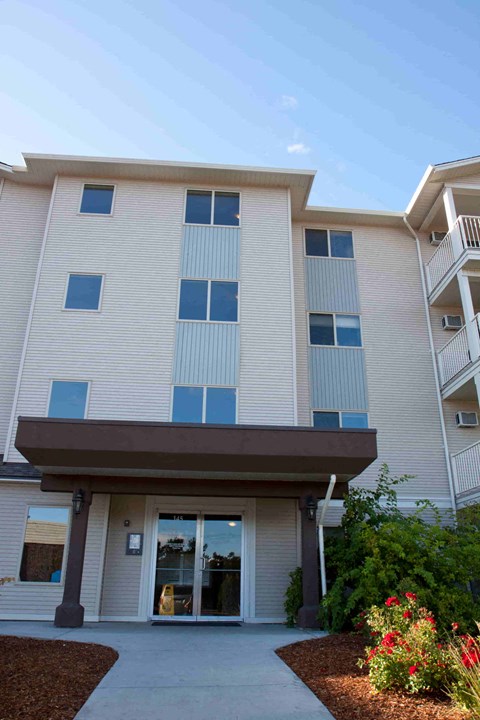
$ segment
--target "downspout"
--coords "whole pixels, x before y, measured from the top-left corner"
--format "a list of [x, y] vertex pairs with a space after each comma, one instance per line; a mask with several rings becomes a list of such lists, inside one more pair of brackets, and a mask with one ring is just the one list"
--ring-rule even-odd
[[419, 239], [415, 232], [404, 215], [403, 219], [405, 224], [415, 241], [419, 266], [425, 315], [426, 319], [429, 343], [433, 367], [437, 401], [440, 420], [442, 439], [447, 471], [452, 510], [456, 518], [456, 503], [453, 479], [446, 432], [445, 422], [443, 412], [443, 406], [440, 386], [439, 382], [435, 348], [433, 338], [425, 279]]
[[318, 533], [320, 569], [321, 583], [322, 599], [326, 594], [327, 590], [324, 545], [324, 520], [336, 482], [336, 475], [332, 474], [330, 477], [330, 482], [324, 499], [319, 518]]

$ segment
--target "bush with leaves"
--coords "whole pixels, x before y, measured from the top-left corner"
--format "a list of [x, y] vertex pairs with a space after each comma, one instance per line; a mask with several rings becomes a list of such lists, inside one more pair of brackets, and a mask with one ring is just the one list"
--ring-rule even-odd
[[451, 656], [447, 647], [439, 641], [435, 618], [429, 610], [419, 605], [415, 593], [407, 592], [401, 599], [396, 596], [390, 596], [382, 606], [373, 606], [365, 615], [365, 622], [375, 643], [373, 647], [367, 650], [367, 659], [359, 661], [359, 665], [368, 667], [370, 681], [375, 690], [403, 689], [413, 693], [419, 693], [447, 689], [453, 680]]
[[285, 599], [284, 606], [287, 617], [286, 623], [288, 627], [294, 627], [297, 621], [298, 612], [302, 606], [303, 602], [302, 573], [302, 569], [298, 566], [295, 570], [289, 573], [290, 582], [285, 593]]
[[[449, 646], [450, 661], [454, 677], [454, 682], [452, 686], [446, 693], [462, 708], [473, 712], [474, 717], [480, 718], [480, 638], [479, 634], [480, 626], [477, 622], [477, 636], [465, 635], [457, 636]], [[452, 623], [454, 630], [456, 630], [457, 623]]]
[[396, 487], [408, 481], [411, 476], [391, 477], [388, 466], [382, 465], [376, 489], [353, 488], [346, 497], [341, 536], [326, 542], [326, 558], [328, 571], [335, 578], [321, 605], [319, 618], [324, 627], [336, 631], [351, 629], [361, 611], [383, 601], [386, 596], [401, 595], [408, 590], [417, 594], [421, 605], [428, 607], [435, 613], [439, 627], [449, 628], [452, 616], [459, 620], [464, 631], [474, 628], [474, 621], [480, 617], [480, 604], [470, 591], [470, 581], [480, 578], [480, 523], [478, 509], [472, 508], [461, 513], [455, 525], [453, 516], [446, 517], [428, 500], [417, 501], [415, 513], [405, 516], [398, 506]]

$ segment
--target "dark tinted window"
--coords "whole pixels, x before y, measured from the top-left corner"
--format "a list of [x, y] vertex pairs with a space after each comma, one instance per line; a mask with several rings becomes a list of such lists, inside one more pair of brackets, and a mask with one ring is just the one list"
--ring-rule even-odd
[[337, 344], [340, 346], [361, 347], [360, 319], [359, 316], [341, 315], [336, 315]]
[[176, 386], [174, 390], [172, 422], [202, 423], [203, 391], [203, 387], [188, 387]]
[[331, 253], [332, 257], [345, 258], [354, 258], [353, 247], [353, 242], [352, 233], [348, 231], [338, 231], [330, 230], [330, 239]]
[[210, 320], [217, 321], [236, 322], [238, 317], [238, 284], [234, 282], [228, 282], [212, 281], [211, 286], [210, 313]]
[[29, 507], [23, 549], [20, 571], [20, 580], [26, 582], [60, 583], [62, 571], [63, 558], [69, 522], [69, 508], [55, 507]]
[[209, 191], [187, 191], [187, 195], [185, 221], [186, 223], [205, 224], [211, 224], [211, 213], [212, 193]]
[[186, 280], [182, 280], [181, 285], [180, 298], [179, 319], [190, 320], [207, 320], [207, 307], [208, 285], [208, 281]]
[[65, 309], [97, 310], [99, 307], [102, 279], [101, 275], [83, 275], [69, 274], [67, 293], [65, 303]]
[[305, 231], [306, 255], [309, 256], [315, 256], [328, 257], [328, 245], [327, 230], [307, 229]]
[[327, 315], [323, 314], [319, 315], [315, 314], [310, 314], [309, 318], [310, 328], [310, 344], [315, 345], [334, 345], [334, 336], [333, 315]]
[[233, 388], [207, 388], [206, 409], [206, 423], [229, 424], [236, 424], [236, 390]]
[[239, 194], [235, 193], [215, 192], [214, 217], [214, 225], [221, 225], [238, 226], [240, 218], [239, 211]]
[[111, 214], [114, 190], [114, 186], [100, 185], [85, 185], [84, 187], [80, 212], [83, 213], [106, 214]]
[[313, 412], [313, 423], [314, 427], [318, 428], [329, 429], [339, 429], [340, 426], [339, 421], [339, 413], [335, 412]]
[[342, 428], [368, 428], [368, 417], [367, 413], [363, 413], [344, 412], [342, 415]]

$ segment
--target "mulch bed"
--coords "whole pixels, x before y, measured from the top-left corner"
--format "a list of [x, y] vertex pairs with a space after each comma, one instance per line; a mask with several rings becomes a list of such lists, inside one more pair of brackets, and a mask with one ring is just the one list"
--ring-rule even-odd
[[466, 720], [468, 716], [456, 709], [447, 697], [423, 697], [397, 692], [374, 693], [369, 683], [367, 670], [359, 668], [356, 663], [359, 658], [364, 657], [365, 640], [359, 636], [346, 634], [328, 636], [323, 638], [299, 642], [279, 649], [277, 654], [305, 683], [328, 708], [336, 720], [394, 720]]
[[89, 643], [67, 642], [60, 640], [49, 640], [4, 636], [0, 636], [0, 720], [72, 720], [81, 707], [106, 673], [118, 658], [118, 653], [110, 647]]

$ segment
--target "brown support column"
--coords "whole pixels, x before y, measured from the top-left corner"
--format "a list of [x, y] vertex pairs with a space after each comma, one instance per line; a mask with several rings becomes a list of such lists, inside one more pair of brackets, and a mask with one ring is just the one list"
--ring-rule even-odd
[[[297, 622], [300, 628], [311, 628], [320, 627], [317, 618], [319, 606], [319, 577], [317, 543], [317, 528], [316, 517], [317, 497], [304, 496], [298, 501], [301, 513], [301, 537], [302, 559], [303, 597], [303, 605], [299, 610]], [[315, 519], [309, 519], [308, 503], [312, 504], [312, 500], [315, 506]]]
[[73, 510], [70, 536], [63, 597], [62, 603], [56, 608], [54, 624], [58, 627], [82, 627], [84, 617], [84, 608], [80, 603], [81, 586], [89, 512], [92, 496], [89, 488], [82, 487], [74, 489], [74, 497], [77, 490], [81, 489], [83, 493], [83, 506], [77, 515]]

